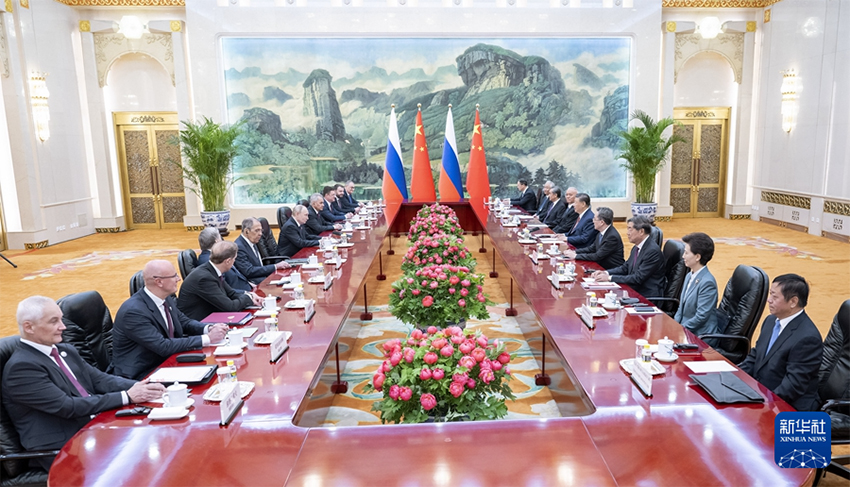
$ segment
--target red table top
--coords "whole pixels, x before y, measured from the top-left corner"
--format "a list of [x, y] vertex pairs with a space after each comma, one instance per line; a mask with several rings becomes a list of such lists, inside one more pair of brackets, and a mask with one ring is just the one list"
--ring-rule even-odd
[[[648, 319], [619, 312], [596, 322], [596, 330], [589, 330], [573, 311], [584, 301], [584, 291], [578, 284], [557, 293], [546, 278], [552, 268], [543, 261], [539, 275], [510, 229], [504, 228], [479, 204], [453, 206], [486, 230], [499, 256], [496, 268], [523, 279], [514, 282], [517, 302], [522, 294], [538, 318], [549, 345], [565, 359], [596, 411], [581, 417], [438, 424], [307, 428], [292, 424], [332, 352], [339, 333], [380, 251], [397, 214], [407, 216], [411, 209], [391, 204], [371, 231], [355, 235], [340, 277], [328, 291], [305, 283], [306, 297], [317, 299], [316, 315], [305, 325], [303, 310], [282, 310], [280, 326], [293, 332], [289, 351], [275, 364], [270, 364], [268, 347], [251, 344], [237, 360], [239, 378], [257, 385], [229, 426], [221, 428], [218, 404], [200, 399], [212, 383], [192, 388], [196, 402], [186, 419], [152, 422], [148, 419], [116, 418], [113, 410], [98, 415], [62, 449], [50, 471], [50, 486], [135, 485], [352, 485], [630, 485], [801, 485], [812, 481], [812, 469], [781, 469], [773, 463], [774, 416], [794, 409], [741, 371], [735, 373], [765, 396], [766, 403], [731, 406], [718, 405], [690, 381], [686, 360], [723, 359], [665, 314]], [[666, 336], [677, 342], [701, 343], [701, 353], [683, 356], [653, 382], [653, 398], [645, 398], [619, 366], [619, 360], [634, 355], [634, 339], [644, 338], [653, 343]], [[280, 287], [263, 285], [265, 291], [280, 295]], [[209, 356], [206, 363], [222, 363], [226, 360]], [[163, 365], [176, 365], [173, 357]]]

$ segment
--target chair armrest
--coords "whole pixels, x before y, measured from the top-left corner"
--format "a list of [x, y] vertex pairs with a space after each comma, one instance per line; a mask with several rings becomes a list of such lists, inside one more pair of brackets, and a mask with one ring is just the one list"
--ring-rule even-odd
[[697, 337], [701, 339], [709, 338], [728, 339], [746, 342], [748, 351], [750, 348], [750, 342], [749, 338], [737, 335], [717, 334], [705, 334]]
[[59, 450], [52, 450], [48, 451], [29, 451], [14, 453], [8, 453], [0, 454], [0, 461], [13, 460], [24, 460], [31, 459], [54, 456], [58, 455]]
[[677, 298], [665, 297], [646, 297], [647, 300], [655, 302], [658, 301], [663, 301], [674, 302], [678, 304], [681, 301]]
[[262, 262], [263, 264], [270, 263], [276, 263], [282, 260], [287, 260], [291, 258], [288, 256], [270, 256], [262, 258]]
[[850, 406], [850, 400], [842, 400], [830, 399], [825, 402], [821, 408], [821, 411], [826, 412], [833, 411], [833, 410], [837, 411], [839, 407], [846, 407]]

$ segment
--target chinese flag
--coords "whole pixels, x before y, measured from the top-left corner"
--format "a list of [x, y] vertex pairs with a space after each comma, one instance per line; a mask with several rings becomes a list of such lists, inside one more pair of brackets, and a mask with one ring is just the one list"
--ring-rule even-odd
[[412, 201], [436, 201], [436, 193], [427, 146], [426, 138], [424, 134], [424, 128], [420, 109], [417, 113], [415, 125], [414, 144], [411, 187]]
[[471, 201], [480, 201], [491, 196], [485, 152], [483, 146], [483, 140], [478, 110], [476, 107], [476, 112], [469, 159], [466, 187], [469, 197]]

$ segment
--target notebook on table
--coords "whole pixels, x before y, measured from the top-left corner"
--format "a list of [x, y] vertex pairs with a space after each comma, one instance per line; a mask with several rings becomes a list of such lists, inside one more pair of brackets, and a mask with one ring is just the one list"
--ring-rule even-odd
[[692, 380], [698, 384], [717, 402], [722, 404], [745, 403], [757, 403], [764, 402], [764, 398], [756, 391], [731, 372], [722, 372], [718, 373], [711, 373], [703, 375], [697, 375], [693, 374], [689, 376]]
[[178, 382], [190, 385], [194, 385], [203, 384], [210, 381], [215, 374], [217, 365], [202, 365], [199, 366], [160, 367], [148, 378], [152, 382], [169, 383]]
[[249, 322], [253, 317], [252, 313], [240, 311], [241, 312], [218, 312], [212, 313], [200, 321], [204, 323], [221, 323], [229, 325], [243, 325]]

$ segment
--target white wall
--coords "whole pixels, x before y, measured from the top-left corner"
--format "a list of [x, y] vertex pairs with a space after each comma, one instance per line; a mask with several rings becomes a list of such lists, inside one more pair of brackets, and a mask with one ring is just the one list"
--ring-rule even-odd
[[699, 107], [708, 106], [731, 107], [735, 108], [737, 102], [738, 86], [734, 79], [734, 73], [728, 61], [722, 55], [708, 51], [703, 51], [691, 57], [680, 70], [674, 88], [674, 107]]

